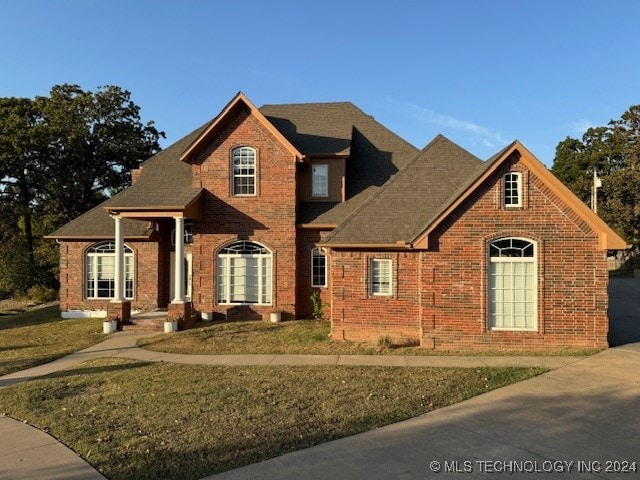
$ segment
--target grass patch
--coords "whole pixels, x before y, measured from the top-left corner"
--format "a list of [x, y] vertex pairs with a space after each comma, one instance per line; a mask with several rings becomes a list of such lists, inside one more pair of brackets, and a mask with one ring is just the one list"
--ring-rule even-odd
[[382, 354], [405, 355], [435, 355], [530, 356], [534, 355], [549, 356], [553, 355], [572, 356], [579, 356], [597, 353], [600, 349], [563, 348], [537, 351], [525, 350], [444, 351], [424, 349], [419, 347], [394, 344], [389, 337], [381, 337], [376, 345], [350, 342], [333, 342], [329, 337], [330, 323], [322, 320], [301, 320], [274, 324], [262, 321], [230, 322], [210, 324], [200, 323], [198, 328], [180, 332], [172, 335], [157, 336], [139, 340], [137, 345], [151, 350], [171, 353], [204, 354], [304, 354], [344, 355], [355, 354], [365, 355]]
[[52, 361], [56, 359], [87, 347], [103, 340], [102, 323], [100, 319], [61, 319], [58, 306], [52, 306], [17, 315], [0, 317], [0, 375], [6, 374], [21, 370]]
[[126, 480], [151, 479], [195, 479], [416, 416], [543, 372], [541, 368], [420, 368], [319, 366], [309, 367], [237, 367], [142, 363], [121, 359], [99, 359], [49, 377], [0, 390], [0, 411], [36, 426], [64, 442], [109, 478]]

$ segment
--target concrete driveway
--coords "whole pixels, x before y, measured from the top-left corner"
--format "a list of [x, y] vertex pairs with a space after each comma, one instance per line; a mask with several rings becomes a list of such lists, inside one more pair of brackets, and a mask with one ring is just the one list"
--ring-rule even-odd
[[609, 330], [608, 339], [610, 347], [624, 345], [629, 343], [640, 342], [640, 279], [634, 278], [612, 278], [609, 284]]

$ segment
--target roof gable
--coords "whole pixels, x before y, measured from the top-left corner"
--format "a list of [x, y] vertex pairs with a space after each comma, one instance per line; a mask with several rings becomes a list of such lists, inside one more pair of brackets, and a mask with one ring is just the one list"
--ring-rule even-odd
[[625, 249], [629, 248], [625, 241], [614, 231], [595, 213], [545, 167], [529, 150], [516, 140], [488, 160], [476, 175], [472, 177], [466, 186], [460, 190], [436, 218], [421, 231], [411, 242], [416, 245], [428, 246], [428, 235], [439, 225], [486, 180], [494, 173], [516, 152], [520, 154], [520, 160], [524, 166], [541, 180], [587, 224], [595, 232], [599, 235], [601, 249], [606, 250]]
[[247, 108], [267, 130], [293, 154], [297, 159], [301, 159], [303, 156], [297, 148], [271, 123], [264, 116], [242, 92], [239, 92], [227, 105], [202, 131], [180, 156], [180, 160], [184, 162], [190, 162], [194, 156], [218, 131], [228, 117], [242, 108]]

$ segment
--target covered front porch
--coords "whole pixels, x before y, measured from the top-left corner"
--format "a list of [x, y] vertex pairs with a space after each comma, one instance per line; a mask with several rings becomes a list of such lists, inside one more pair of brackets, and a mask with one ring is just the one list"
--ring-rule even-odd
[[[151, 324], [150, 320], [156, 320], [160, 317], [178, 322], [180, 328], [185, 328], [195, 321], [191, 296], [190, 274], [191, 266], [191, 254], [186, 251], [185, 245], [192, 236], [191, 230], [186, 228], [187, 222], [198, 218], [200, 213], [198, 196], [185, 206], [169, 208], [104, 207], [114, 223], [114, 288], [113, 297], [107, 305], [107, 319], [117, 321], [120, 328], [137, 322]], [[149, 222], [157, 233], [158, 249], [157, 269], [155, 281], [158, 294], [157, 309], [152, 312], [144, 312], [132, 316], [131, 307], [132, 300], [125, 295], [125, 239], [122, 226], [123, 219], [129, 219]], [[137, 282], [141, 284], [148, 279], [139, 277], [146, 274], [139, 268]]]

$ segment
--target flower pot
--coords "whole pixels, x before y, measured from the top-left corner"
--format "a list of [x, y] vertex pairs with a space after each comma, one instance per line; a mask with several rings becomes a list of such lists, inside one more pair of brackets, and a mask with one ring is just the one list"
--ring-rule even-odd
[[109, 334], [113, 333], [117, 331], [117, 321], [113, 320], [115, 321], [104, 321], [103, 324], [103, 333], [108, 334]]
[[277, 323], [281, 322], [281, 312], [271, 312], [270, 315], [270, 319], [271, 323]]
[[177, 331], [178, 327], [178, 322], [176, 321], [165, 321], [164, 324], [164, 332], [167, 333], [172, 333]]

